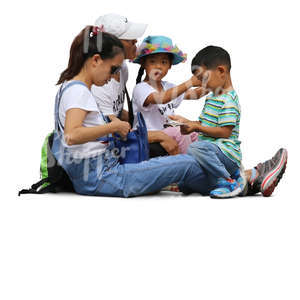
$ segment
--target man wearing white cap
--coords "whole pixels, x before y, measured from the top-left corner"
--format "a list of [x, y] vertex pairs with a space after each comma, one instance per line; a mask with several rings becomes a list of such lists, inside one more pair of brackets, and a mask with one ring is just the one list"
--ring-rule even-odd
[[[104, 86], [92, 86], [91, 90], [97, 102], [99, 109], [112, 120], [114, 118], [120, 118], [121, 120], [129, 122], [130, 120], [128, 111], [123, 109], [126, 93], [125, 88], [128, 78], [128, 68], [124, 60], [124, 62], [119, 73], [113, 76], [111, 80]], [[136, 47], [137, 39], [143, 35], [147, 26], [146, 24], [135, 23], [129, 22], [126, 17], [115, 14], [107, 14], [102, 16], [101, 16], [95, 21], [95, 25], [101, 28], [102, 31], [115, 35], [120, 39], [125, 49], [125, 59], [134, 59], [136, 56]], [[164, 147], [167, 147], [169, 152], [173, 154], [179, 154], [178, 143], [172, 138], [160, 131], [152, 131], [148, 133], [148, 137], [150, 145], [150, 157], [166, 155], [169, 154], [160, 144], [164, 142]], [[130, 118], [133, 119], [133, 114]]]
[[[125, 60], [119, 73], [113, 76], [113, 77], [105, 86], [97, 86], [93, 85], [91, 90], [97, 102], [98, 107], [104, 114], [112, 119], [117, 117], [124, 121], [129, 121], [128, 113], [123, 107], [125, 96], [125, 88], [128, 78], [128, 69]], [[125, 59], [134, 59], [136, 55], [136, 47], [137, 39], [143, 35], [147, 26], [146, 24], [134, 23], [128, 21], [126, 17], [115, 14], [107, 14], [102, 16], [101, 16], [95, 21], [95, 25], [101, 27], [103, 31], [114, 35], [120, 39], [125, 49]]]

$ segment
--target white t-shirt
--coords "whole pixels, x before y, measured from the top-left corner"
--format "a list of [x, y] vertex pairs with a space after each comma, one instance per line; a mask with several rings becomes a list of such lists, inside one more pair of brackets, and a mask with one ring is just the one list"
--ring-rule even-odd
[[98, 86], [92, 85], [91, 91], [95, 98], [99, 109], [103, 112], [104, 115], [114, 115], [118, 117], [121, 112], [123, 108], [125, 97], [125, 88], [128, 78], [128, 68], [125, 62], [123, 62], [120, 72], [120, 83], [113, 78], [106, 84], [102, 86]]
[[[134, 87], [132, 101], [133, 105], [133, 109], [135, 117], [134, 122], [134, 129], [136, 126], [137, 121], [136, 116], [137, 112], [142, 112], [148, 131], [163, 130], [164, 126], [167, 122], [167, 115], [174, 115], [174, 109], [178, 107], [181, 103], [184, 98], [184, 93], [178, 97], [171, 101], [165, 104], [150, 104], [147, 106], [142, 106], [149, 95], [158, 91], [145, 82], [141, 82]], [[162, 81], [162, 86], [165, 91], [171, 88], [175, 87], [175, 85], [166, 81]]]
[[[89, 89], [87, 87], [80, 84], [76, 84], [66, 89], [62, 96], [59, 107], [59, 118], [62, 125], [65, 126], [65, 122], [66, 112], [70, 109], [75, 108], [79, 108], [89, 112], [83, 122], [83, 127], [91, 127], [106, 124], [98, 108], [95, 100]], [[99, 141], [93, 141], [82, 144], [76, 145], [67, 145], [63, 139], [64, 148], [66, 146], [75, 158], [85, 158], [90, 157], [97, 156], [105, 152], [107, 146]], [[67, 81], [62, 84], [66, 85]]]

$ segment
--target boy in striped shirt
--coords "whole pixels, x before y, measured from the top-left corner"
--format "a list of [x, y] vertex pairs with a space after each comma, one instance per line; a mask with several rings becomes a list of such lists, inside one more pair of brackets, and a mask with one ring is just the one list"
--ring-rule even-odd
[[215, 188], [211, 191], [210, 196], [214, 198], [227, 198], [239, 195], [243, 189], [246, 182], [240, 173], [241, 162], [242, 156], [240, 148], [240, 141], [238, 140], [240, 119], [240, 107], [238, 97], [232, 85], [230, 73], [231, 65], [230, 57], [227, 51], [219, 47], [212, 46], [208, 46], [197, 53], [192, 62], [192, 72], [197, 75], [202, 82], [202, 86], [210, 92], [206, 99], [203, 109], [198, 121], [193, 122], [179, 116], [170, 117], [174, 120], [185, 123], [181, 128], [181, 134], [187, 134], [195, 131], [199, 133], [198, 141], [191, 144], [189, 148], [188, 153], [196, 158], [199, 163], [216, 183]]

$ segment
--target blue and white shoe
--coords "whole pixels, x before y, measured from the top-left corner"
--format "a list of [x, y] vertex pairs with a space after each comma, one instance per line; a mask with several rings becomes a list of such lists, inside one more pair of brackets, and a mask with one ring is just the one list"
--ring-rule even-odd
[[239, 185], [241, 189], [241, 194], [240, 192], [239, 196], [245, 196], [247, 194], [248, 188], [247, 180], [244, 173], [243, 167], [239, 168], [241, 169], [236, 170], [236, 172], [235, 173], [231, 175], [232, 179], [236, 180]]
[[216, 188], [210, 192], [210, 197], [213, 198], [218, 198], [222, 199], [227, 198], [231, 198], [239, 195], [241, 192], [242, 191], [237, 181], [233, 179], [231, 179], [219, 178], [217, 182]]

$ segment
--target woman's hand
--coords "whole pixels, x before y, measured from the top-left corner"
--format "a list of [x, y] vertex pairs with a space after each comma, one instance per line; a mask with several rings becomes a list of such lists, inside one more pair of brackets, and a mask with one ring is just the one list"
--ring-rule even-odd
[[114, 133], [118, 133], [121, 137], [125, 139], [127, 136], [127, 135], [131, 128], [129, 123], [121, 120], [117, 118], [115, 118], [111, 123], [111, 124], [113, 127], [113, 131]]

